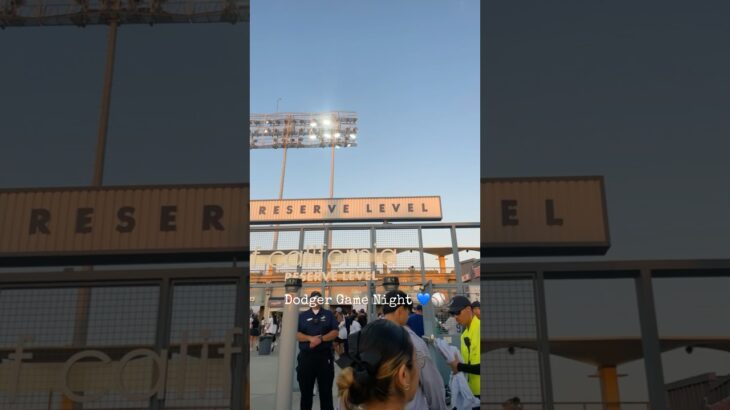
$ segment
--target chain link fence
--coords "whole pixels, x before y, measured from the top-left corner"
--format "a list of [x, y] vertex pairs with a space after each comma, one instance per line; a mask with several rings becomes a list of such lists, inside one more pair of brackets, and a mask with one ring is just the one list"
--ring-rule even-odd
[[[242, 408], [247, 380], [247, 327], [242, 326], [248, 286], [242, 269], [201, 269], [177, 278], [176, 271], [150, 272], [136, 280], [129, 280], [131, 272], [87, 272], [90, 279], [70, 282], [64, 279], [68, 272], [22, 276], [3, 274], [0, 278], [0, 408], [18, 410], [118, 409], [215, 409]], [[39, 277], [44, 278], [27, 283], [25, 277]]]

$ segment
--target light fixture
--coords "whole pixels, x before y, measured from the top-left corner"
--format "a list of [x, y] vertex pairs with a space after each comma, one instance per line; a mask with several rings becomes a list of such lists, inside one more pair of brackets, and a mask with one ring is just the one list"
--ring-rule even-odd
[[[352, 137], [357, 131], [357, 114], [352, 112], [339, 112], [283, 113], [261, 114], [251, 114], [249, 121], [249, 143], [250, 149], [272, 149], [276, 143], [279, 149], [284, 141], [291, 148], [323, 148], [335, 146], [342, 148], [357, 146], [357, 142]], [[278, 141], [274, 141], [274, 137], [279, 137]], [[256, 143], [252, 142], [255, 137], [257, 139]]]

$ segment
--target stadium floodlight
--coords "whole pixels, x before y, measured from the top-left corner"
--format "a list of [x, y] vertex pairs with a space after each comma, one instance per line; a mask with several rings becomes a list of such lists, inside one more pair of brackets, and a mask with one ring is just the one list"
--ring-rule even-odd
[[357, 124], [357, 115], [353, 112], [326, 112], [322, 113], [286, 113], [264, 114], [250, 114], [250, 149], [305, 148], [340, 148], [356, 146]]
[[13, 27], [69, 25], [83, 27], [90, 25], [106, 25], [113, 21], [121, 25], [130, 24], [203, 23], [233, 23], [249, 20], [249, 0], [151, 0], [147, 1], [129, 0], [105, 1], [75, 0], [59, 0], [52, 2], [41, 0], [0, 0], [0, 28]]

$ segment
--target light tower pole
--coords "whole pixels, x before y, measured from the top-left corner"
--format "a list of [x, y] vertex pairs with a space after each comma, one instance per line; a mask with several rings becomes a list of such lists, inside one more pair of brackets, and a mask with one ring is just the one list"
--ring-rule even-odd
[[[284, 129], [284, 133], [283, 154], [281, 170], [279, 193], [278, 198], [279, 200], [283, 199], [284, 185], [285, 180], [286, 168], [288, 145], [288, 135], [292, 134], [290, 133], [291, 125], [291, 118], [289, 117], [285, 119], [286, 125]], [[278, 224], [274, 232], [272, 250], [276, 250], [278, 247], [278, 236], [279, 238]], [[282, 99], [283, 98], [279, 97], [276, 104], [276, 112], [278, 115], [279, 109], [279, 104]]]
[[[283, 189], [285, 181], [287, 150], [291, 148], [331, 148], [331, 153], [329, 192], [329, 197], [333, 198], [334, 190], [335, 149], [357, 146], [357, 113], [340, 111], [335, 112], [285, 113], [279, 113], [277, 99], [277, 112], [273, 114], [250, 114], [250, 149], [275, 149], [282, 148], [284, 152], [280, 183], [279, 200], [283, 199]], [[272, 250], [276, 250], [278, 245], [279, 230], [275, 228], [272, 244]], [[326, 237], [328, 248], [331, 243], [331, 234]], [[267, 267], [266, 272], [273, 273], [273, 268]]]

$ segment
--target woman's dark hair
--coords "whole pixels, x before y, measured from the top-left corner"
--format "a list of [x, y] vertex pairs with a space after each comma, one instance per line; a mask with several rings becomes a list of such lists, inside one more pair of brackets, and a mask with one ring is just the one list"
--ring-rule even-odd
[[400, 326], [388, 320], [378, 320], [370, 323], [360, 331], [350, 335], [348, 339], [349, 348], [345, 365], [337, 381], [338, 390], [344, 405], [348, 410], [354, 406], [372, 401], [381, 402], [386, 401], [389, 396], [394, 395], [405, 396], [403, 386], [395, 386], [394, 379], [403, 364], [409, 369], [413, 369], [413, 353], [414, 349], [407, 331]]

